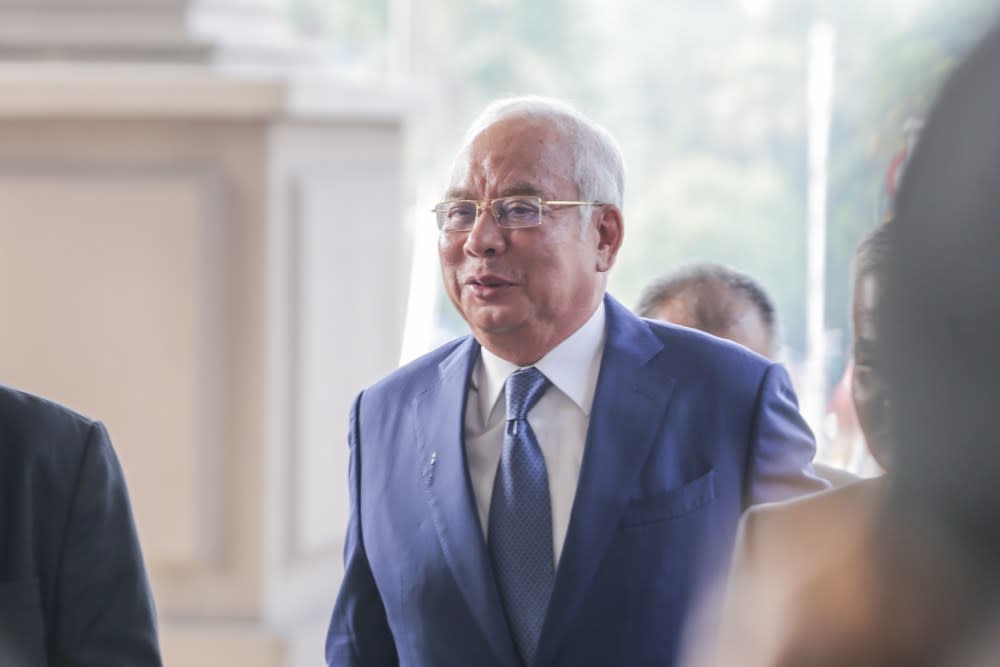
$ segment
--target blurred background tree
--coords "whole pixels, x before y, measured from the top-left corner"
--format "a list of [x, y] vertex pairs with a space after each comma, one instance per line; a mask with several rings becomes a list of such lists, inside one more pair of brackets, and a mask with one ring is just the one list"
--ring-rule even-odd
[[[825, 19], [836, 28], [836, 62], [828, 209], [826, 322], [839, 347], [833, 350], [828, 377], [835, 382], [844, 364], [850, 258], [857, 241], [878, 222], [885, 172], [902, 145], [905, 120], [923, 115], [942, 77], [997, 16], [995, 0], [706, 0], [644, 1], [578, 0], [408, 0], [412, 72], [424, 91], [413, 119], [410, 157], [412, 194], [419, 212], [444, 189], [447, 166], [469, 121], [490, 99], [510, 94], [539, 94], [566, 98], [613, 132], [623, 147], [629, 171], [626, 199], [626, 242], [611, 281], [611, 292], [633, 306], [643, 285], [653, 277], [689, 261], [703, 259], [726, 263], [758, 277], [777, 302], [790, 362], [801, 358], [805, 348], [806, 90], [806, 34], [813, 21]], [[316, 12], [323, 0], [295, 0], [299, 18], [322, 15], [327, 33], [356, 64], [366, 62], [373, 77], [386, 65], [377, 52], [388, 36], [394, 0], [342, 0], [334, 11]], [[464, 330], [443, 299], [439, 299], [442, 324], [453, 334]], [[430, 214], [414, 224], [433, 225]]]

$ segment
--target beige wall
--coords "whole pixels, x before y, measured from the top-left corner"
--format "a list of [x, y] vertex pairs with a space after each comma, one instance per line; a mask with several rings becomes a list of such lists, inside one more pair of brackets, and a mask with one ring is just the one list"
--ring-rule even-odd
[[[71, 108], [50, 108], [50, 113], [0, 116], [0, 381], [48, 396], [106, 422], [124, 466], [156, 595], [167, 665], [321, 665], [323, 631], [340, 575], [340, 552], [347, 511], [345, 432], [349, 401], [359, 389], [394, 367], [399, 351], [406, 263], [401, 202], [402, 125], [398, 114], [312, 114], [308, 119], [256, 108], [244, 114], [197, 113], [197, 98], [187, 111], [158, 114], [133, 98], [119, 115], [106, 109], [75, 115]], [[0, 99], [18, 95], [0, 79]]]

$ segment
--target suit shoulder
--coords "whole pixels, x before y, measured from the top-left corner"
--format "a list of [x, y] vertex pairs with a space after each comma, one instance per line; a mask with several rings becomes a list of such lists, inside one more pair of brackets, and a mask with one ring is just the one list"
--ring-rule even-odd
[[95, 420], [51, 400], [0, 384], [0, 427], [4, 432], [28, 435], [38, 432], [43, 434], [61, 430], [76, 432], [86, 432], [97, 424]]
[[462, 347], [471, 344], [471, 336], [466, 335], [452, 340], [395, 370], [364, 390], [366, 396], [394, 395], [397, 399], [408, 393], [414, 393], [425, 388], [429, 377], [437, 372], [441, 364], [458, 351]]
[[738, 344], [702, 331], [665, 322], [643, 318], [642, 321], [664, 346], [664, 351], [673, 358], [681, 357], [689, 361], [691, 367], [697, 368], [700, 373], [709, 373], [713, 368], [732, 378], [734, 372], [745, 371], [754, 375], [763, 375], [774, 362]]
[[53, 401], [6, 386], [0, 385], [0, 454], [11, 467], [23, 470], [37, 464], [73, 470], [82, 456], [95, 428], [99, 428], [98, 422]]

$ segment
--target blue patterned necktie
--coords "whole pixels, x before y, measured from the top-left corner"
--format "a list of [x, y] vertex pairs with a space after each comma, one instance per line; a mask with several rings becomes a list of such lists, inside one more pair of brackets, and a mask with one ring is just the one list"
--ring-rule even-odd
[[552, 519], [547, 471], [543, 455], [532, 429], [526, 420], [527, 414], [549, 386], [549, 380], [533, 366], [513, 373], [506, 382], [507, 419], [502, 453], [493, 488], [488, 525], [488, 543], [497, 582], [515, 641], [525, 664], [530, 666], [534, 657], [555, 578], [554, 565]]

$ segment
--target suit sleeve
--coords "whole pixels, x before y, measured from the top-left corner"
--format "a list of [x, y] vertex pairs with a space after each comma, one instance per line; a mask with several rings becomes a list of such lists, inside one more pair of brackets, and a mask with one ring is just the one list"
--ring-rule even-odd
[[783, 500], [827, 489], [828, 484], [814, 475], [811, 462], [815, 452], [815, 443], [812, 433], [799, 412], [797, 399], [786, 371], [782, 366], [773, 363], [766, 372], [758, 392], [752, 428], [745, 500], [746, 506]]
[[154, 608], [122, 470], [103, 426], [95, 422], [89, 430], [74, 488], [58, 571], [57, 600], [50, 643], [53, 663], [66, 667], [144, 667], [162, 665], [159, 652]]
[[358, 394], [351, 411], [349, 425], [350, 462], [349, 466], [350, 512], [344, 547], [345, 573], [334, 608], [326, 640], [326, 661], [330, 667], [395, 667], [399, 664], [394, 641], [387, 619], [385, 609], [370, 568], [363, 540], [360, 507], [361, 462], [360, 413], [362, 395]]

